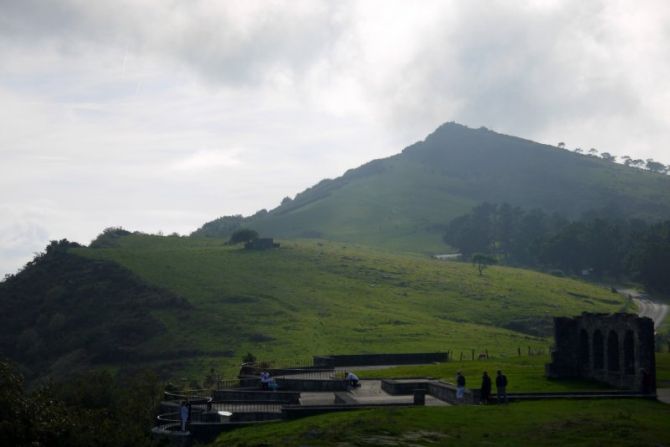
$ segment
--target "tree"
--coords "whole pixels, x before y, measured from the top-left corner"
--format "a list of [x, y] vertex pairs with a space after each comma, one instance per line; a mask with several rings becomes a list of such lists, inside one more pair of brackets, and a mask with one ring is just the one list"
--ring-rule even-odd
[[574, 151], [575, 153], [582, 154], [583, 152], [584, 151], [580, 148], [575, 148]]
[[615, 162], [617, 157], [616, 156], [611, 154], [608, 152], [602, 152], [600, 155], [603, 160], [611, 162]]
[[564, 142], [559, 142], [557, 145], [557, 147], [561, 149], [565, 149], [565, 145], [566, 146]]
[[670, 277], [667, 273], [670, 269], [670, 221], [665, 221], [654, 225], [647, 230], [641, 239], [632, 257], [631, 262], [634, 271], [638, 271], [638, 279], [648, 288], [652, 290], [657, 290], [665, 293], [670, 292]]
[[243, 228], [242, 229], [236, 230], [231, 236], [229, 240], [229, 244], [233, 244], [244, 243], [258, 239], [259, 235], [255, 230]]
[[487, 252], [493, 249], [494, 240], [493, 227], [497, 206], [488, 203], [484, 203], [472, 209], [471, 213], [454, 219], [448, 224], [446, 233], [443, 238], [446, 243], [459, 249], [464, 256], [467, 257], [476, 252]]
[[120, 238], [130, 235], [132, 233], [128, 231], [121, 227], [109, 227], [104, 229], [102, 233], [95, 238], [90, 244], [90, 248], [107, 248], [114, 247], [117, 245]]
[[663, 163], [657, 162], [650, 158], [646, 160], [646, 167], [649, 171], [662, 174], [666, 172], [669, 169]]
[[480, 277], [481, 275], [482, 277], [484, 269], [491, 265], [497, 264], [497, 260], [492, 256], [480, 253], [474, 253], [471, 259], [473, 263], [478, 269]]
[[598, 152], [598, 150], [594, 148], [590, 148], [588, 152], [589, 152], [589, 154], [593, 156], [597, 156]]

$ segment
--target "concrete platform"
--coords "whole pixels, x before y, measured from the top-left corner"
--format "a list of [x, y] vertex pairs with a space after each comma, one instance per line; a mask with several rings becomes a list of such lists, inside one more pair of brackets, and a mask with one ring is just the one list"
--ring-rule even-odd
[[[413, 404], [413, 395], [404, 395], [394, 396], [389, 394], [382, 390], [380, 380], [360, 380], [360, 387], [350, 389], [348, 392], [355, 401], [360, 404]], [[300, 400], [301, 405], [333, 405], [335, 398], [334, 393], [330, 392], [302, 392]], [[430, 395], [425, 395], [426, 406], [448, 406], [449, 404]]]

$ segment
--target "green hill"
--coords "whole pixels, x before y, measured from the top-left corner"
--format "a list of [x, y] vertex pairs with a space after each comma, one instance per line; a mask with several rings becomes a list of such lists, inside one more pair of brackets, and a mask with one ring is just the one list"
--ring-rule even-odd
[[[24, 364], [35, 376], [56, 375], [86, 358], [87, 364], [114, 368], [147, 366], [164, 370], [169, 377], [184, 374], [201, 379], [211, 366], [227, 375], [233, 373], [243, 355], [250, 351], [261, 359], [271, 359], [286, 363], [309, 360], [313, 354], [381, 352], [462, 351], [488, 351], [494, 355], [513, 355], [519, 347], [547, 348], [551, 315], [574, 315], [584, 311], [614, 312], [625, 306], [620, 296], [607, 290], [581, 282], [518, 269], [491, 267], [480, 277], [473, 265], [439, 261], [419, 256], [400, 255], [349, 244], [312, 240], [283, 241], [280, 249], [256, 252], [225, 244], [219, 239], [131, 235], [118, 238], [112, 248], [65, 247], [41, 258], [15, 276], [0, 284], [0, 304], [12, 313], [3, 313], [0, 335], [3, 341], [3, 353]], [[43, 347], [49, 356], [36, 349], [28, 358], [8, 348], [22, 338]], [[71, 340], [61, 346], [57, 340]]]
[[482, 202], [507, 203], [527, 209], [538, 208], [572, 217], [594, 210], [605, 210], [611, 214], [655, 220], [670, 217], [670, 176], [652, 173], [522, 139], [499, 134], [486, 129], [472, 129], [453, 123], [443, 125], [424, 140], [408, 147], [399, 154], [388, 158], [372, 161], [333, 180], [324, 180], [268, 212], [263, 210], [248, 218], [229, 216], [209, 222], [196, 231], [195, 235], [227, 237], [238, 226], [251, 227], [262, 234], [283, 238], [319, 238], [357, 243], [404, 251], [439, 253], [445, 249], [441, 239], [445, 224]]

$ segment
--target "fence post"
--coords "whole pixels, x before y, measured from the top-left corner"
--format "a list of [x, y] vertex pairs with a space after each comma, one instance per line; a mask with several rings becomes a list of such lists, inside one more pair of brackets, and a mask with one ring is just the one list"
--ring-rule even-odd
[[520, 358], [521, 354], [521, 349], [522, 348], [518, 347], [518, 355]]

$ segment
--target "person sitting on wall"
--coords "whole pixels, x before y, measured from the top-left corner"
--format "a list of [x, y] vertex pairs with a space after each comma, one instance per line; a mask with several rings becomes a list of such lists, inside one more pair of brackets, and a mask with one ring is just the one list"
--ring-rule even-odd
[[268, 389], [271, 391], [276, 391], [279, 387], [275, 379], [273, 378], [269, 378], [268, 383]]
[[353, 372], [345, 372], [345, 379], [351, 387], [356, 387], [360, 386], [359, 379]]
[[271, 379], [270, 374], [271, 373], [265, 372], [261, 372], [260, 377], [261, 386], [262, 390], [268, 390], [269, 388], [269, 383]]

